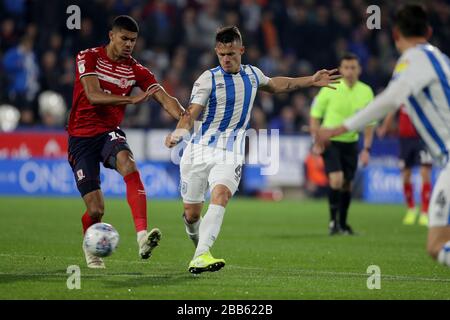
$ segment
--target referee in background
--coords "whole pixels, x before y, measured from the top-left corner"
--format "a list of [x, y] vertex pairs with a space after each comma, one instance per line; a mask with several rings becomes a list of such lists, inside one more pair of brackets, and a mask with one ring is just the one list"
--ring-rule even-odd
[[[329, 235], [342, 234], [354, 235], [353, 230], [347, 223], [348, 210], [350, 205], [352, 184], [358, 163], [358, 144], [359, 134], [355, 132], [348, 132], [331, 139], [331, 143], [325, 146], [314, 143], [313, 152], [322, 154], [325, 164], [325, 169], [329, 179], [329, 188], [328, 197], [330, 214]], [[321, 89], [313, 102], [310, 115], [310, 131], [314, 141], [320, 126], [327, 127], [336, 127], [340, 125], [348, 118], [366, 106], [375, 97], [372, 90], [368, 85], [358, 80], [362, 70], [358, 58], [355, 54], [347, 53], [340, 59], [339, 72], [342, 76], [341, 82], [336, 85], [336, 90], [325, 88]], [[360, 155], [361, 164], [366, 166], [369, 161], [374, 128], [374, 123], [365, 128], [364, 137], [364, 147]]]

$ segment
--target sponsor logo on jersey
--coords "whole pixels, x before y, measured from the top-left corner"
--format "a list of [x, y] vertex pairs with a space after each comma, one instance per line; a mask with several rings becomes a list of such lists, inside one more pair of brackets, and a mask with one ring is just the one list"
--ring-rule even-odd
[[82, 60], [78, 61], [78, 70], [80, 74], [84, 73], [86, 71], [85, 66], [85, 60]]

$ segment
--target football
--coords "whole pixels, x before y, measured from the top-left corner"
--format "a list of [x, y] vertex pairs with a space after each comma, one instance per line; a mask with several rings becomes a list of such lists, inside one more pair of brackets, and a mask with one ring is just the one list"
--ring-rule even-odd
[[116, 229], [112, 225], [105, 223], [96, 223], [88, 228], [85, 234], [83, 244], [87, 251], [98, 257], [106, 257], [111, 255], [116, 249], [118, 245], [119, 241], [119, 235]]

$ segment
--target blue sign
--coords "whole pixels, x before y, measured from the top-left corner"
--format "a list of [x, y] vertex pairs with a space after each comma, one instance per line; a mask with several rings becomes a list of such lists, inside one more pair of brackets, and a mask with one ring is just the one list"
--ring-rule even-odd
[[[378, 203], [405, 203], [403, 192], [403, 183], [400, 169], [395, 167], [390, 167], [374, 165], [371, 165], [362, 170], [363, 178], [363, 200], [367, 202]], [[421, 183], [419, 168], [414, 168], [412, 172], [412, 182], [414, 190], [415, 200], [416, 203], [420, 203]], [[433, 167], [432, 176], [432, 181], [433, 185], [437, 178], [439, 170]]]
[[[56, 196], [80, 196], [76, 186], [74, 177], [70, 167], [66, 160], [43, 160], [32, 159], [28, 160], [0, 160], [0, 195]], [[169, 162], [147, 162], [138, 163], [141, 178], [149, 198], [179, 198], [179, 167]], [[121, 176], [114, 170], [106, 169], [101, 166], [101, 187], [105, 196], [109, 196], [124, 197], [126, 193], [126, 186]]]

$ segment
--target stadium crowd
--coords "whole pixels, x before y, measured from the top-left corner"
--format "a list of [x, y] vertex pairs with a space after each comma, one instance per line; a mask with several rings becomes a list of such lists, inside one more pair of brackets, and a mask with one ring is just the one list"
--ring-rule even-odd
[[[398, 57], [391, 39], [391, 17], [401, 2], [396, 1], [332, 0], [328, 1], [214, 0], [158, 0], [150, 1], [128, 0], [83, 0], [79, 1], [55, 0], [0, 0], [0, 104], [11, 104], [21, 111], [21, 126], [63, 127], [64, 123], [39, 110], [39, 94], [48, 90], [60, 93], [69, 110], [71, 103], [75, 69], [75, 56], [79, 50], [107, 44], [108, 26], [116, 15], [129, 14], [139, 22], [140, 34], [133, 55], [140, 62], [150, 68], [164, 88], [184, 105], [188, 105], [192, 85], [202, 70], [219, 65], [213, 49], [215, 31], [222, 25], [236, 25], [240, 27], [246, 48], [244, 63], [256, 64], [268, 76], [283, 75], [296, 76], [311, 75], [316, 69], [336, 67], [340, 56], [347, 51], [358, 55], [363, 68], [361, 79], [378, 92], [386, 86]], [[314, 88], [287, 95], [272, 95], [259, 93], [253, 111], [252, 124], [254, 128], [279, 128], [283, 134], [297, 134], [307, 131], [311, 101], [318, 91]], [[176, 123], [151, 100], [144, 105], [128, 107], [124, 127], [143, 128], [170, 128]], [[435, 32], [431, 42], [448, 54], [450, 47], [450, 5], [446, 0], [436, 0], [425, 3]], [[381, 30], [369, 30], [366, 25], [367, 9], [374, 1], [381, 7]], [[65, 10], [74, 3], [81, 8], [81, 30], [69, 30], [65, 24], [69, 15]]]

